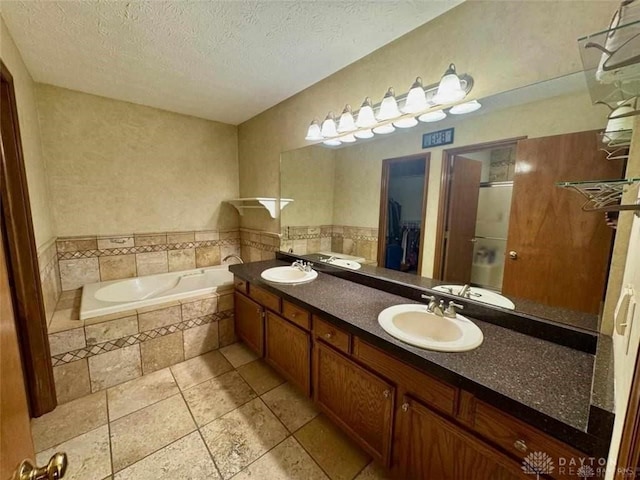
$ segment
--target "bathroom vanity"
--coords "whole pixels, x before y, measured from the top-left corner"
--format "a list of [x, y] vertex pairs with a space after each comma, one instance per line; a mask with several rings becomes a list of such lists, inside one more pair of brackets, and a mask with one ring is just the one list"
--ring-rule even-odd
[[[540, 473], [542, 478], [575, 479], [582, 459], [606, 457], [611, 426], [591, 403], [595, 355], [584, 350], [572, 348], [473, 318], [484, 334], [484, 342], [474, 350], [458, 353], [438, 352], [412, 347], [387, 334], [377, 322], [378, 314], [387, 307], [418, 301], [321, 272], [312, 283], [297, 285], [266, 283], [260, 273], [268, 268], [290, 264], [279, 259], [229, 267], [235, 275], [235, 329], [240, 339], [308, 397], [367, 452], [400, 479], [524, 479]], [[532, 454], [550, 456], [553, 470], [532, 461]], [[594, 471], [603, 466], [593, 459]]]

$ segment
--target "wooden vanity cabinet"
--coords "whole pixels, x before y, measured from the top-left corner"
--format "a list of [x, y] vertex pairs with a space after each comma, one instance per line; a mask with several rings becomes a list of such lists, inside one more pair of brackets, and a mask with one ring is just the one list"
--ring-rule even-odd
[[244, 341], [247, 346], [261, 357], [264, 355], [264, 310], [262, 306], [244, 295], [236, 291], [234, 294], [234, 313], [235, 331], [237, 336]]
[[390, 458], [395, 393], [395, 387], [381, 378], [356, 364], [344, 355], [321, 341], [314, 343], [314, 378], [314, 400], [324, 413], [354, 438], [376, 459], [384, 465], [389, 466]]
[[399, 478], [418, 479], [458, 480], [463, 479], [486, 480], [513, 480], [531, 478], [521, 470], [522, 464], [504, 455], [409, 396], [404, 396], [397, 410], [395, 444], [397, 464], [394, 470], [398, 473]]
[[267, 311], [265, 329], [265, 360], [290, 382], [304, 392], [306, 396], [311, 396], [311, 335], [307, 332], [290, 322], [271, 312]]

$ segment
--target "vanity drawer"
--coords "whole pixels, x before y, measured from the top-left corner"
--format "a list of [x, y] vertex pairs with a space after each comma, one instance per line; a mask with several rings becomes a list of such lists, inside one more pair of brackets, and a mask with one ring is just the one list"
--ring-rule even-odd
[[234, 277], [234, 288], [244, 294], [247, 294], [247, 289], [248, 285], [247, 282], [237, 277]]
[[276, 312], [280, 313], [280, 306], [281, 298], [261, 288], [251, 284], [249, 290], [249, 296], [262, 305]]
[[287, 319], [299, 326], [307, 331], [311, 329], [310, 313], [300, 307], [285, 300], [283, 300], [282, 305], [282, 316]]
[[357, 338], [354, 338], [353, 355], [364, 364], [376, 372], [400, 385], [414, 396], [429, 405], [443, 412], [453, 416], [458, 389], [432, 377], [396, 359], [377, 348]]
[[[524, 458], [532, 452], [544, 452], [553, 458], [553, 462], [557, 467], [559, 456], [567, 460], [566, 465], [569, 465], [569, 461], [573, 458], [579, 463], [578, 459], [586, 455], [551, 437], [533, 427], [498, 410], [480, 401], [476, 401], [474, 427], [476, 431], [520, 460]], [[563, 470], [557, 468], [552, 472], [551, 477], [559, 479], [576, 479], [576, 471], [569, 471], [568, 467]]]
[[314, 315], [313, 318], [313, 331], [316, 337], [320, 338], [327, 343], [348, 354], [351, 354], [351, 335], [338, 329], [338, 328]]

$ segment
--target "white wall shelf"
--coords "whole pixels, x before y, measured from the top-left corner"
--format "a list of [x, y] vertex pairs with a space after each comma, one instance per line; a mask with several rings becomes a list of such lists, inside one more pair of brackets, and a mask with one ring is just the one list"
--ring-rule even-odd
[[272, 218], [276, 219], [277, 206], [279, 203], [281, 211], [287, 205], [293, 201], [293, 199], [264, 197], [249, 197], [245, 198], [241, 198], [225, 200], [225, 202], [229, 203], [237, 209], [240, 215], [244, 215], [244, 211], [248, 209], [266, 209]]

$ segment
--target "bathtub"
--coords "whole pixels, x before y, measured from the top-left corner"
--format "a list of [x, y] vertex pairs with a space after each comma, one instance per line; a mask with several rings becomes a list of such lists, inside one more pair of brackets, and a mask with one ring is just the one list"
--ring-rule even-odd
[[126, 311], [190, 297], [214, 293], [219, 289], [233, 286], [233, 275], [228, 269], [227, 265], [218, 266], [182, 271], [90, 284], [83, 286], [80, 313], [80, 320]]

